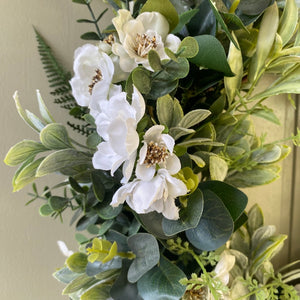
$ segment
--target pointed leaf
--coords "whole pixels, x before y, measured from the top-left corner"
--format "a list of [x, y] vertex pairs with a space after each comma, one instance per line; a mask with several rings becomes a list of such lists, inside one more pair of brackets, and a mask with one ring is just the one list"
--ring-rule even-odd
[[41, 115], [43, 119], [46, 123], [55, 123], [55, 121], [51, 114], [50, 113], [43, 100], [39, 91], [38, 89], [37, 91], [37, 97], [39, 106], [39, 110]]
[[173, 109], [174, 103], [173, 99], [170, 95], [166, 95], [157, 99], [156, 107], [157, 111], [157, 116], [160, 124], [165, 125], [169, 128], [170, 128], [172, 123]]
[[207, 118], [211, 113], [209, 110], [201, 109], [197, 109], [189, 112], [185, 115], [184, 116], [180, 122], [179, 121], [178, 127], [188, 128], [192, 127], [197, 124], [201, 122]]
[[107, 299], [110, 297], [110, 293], [111, 285], [108, 285], [104, 283], [99, 284], [91, 288], [81, 295], [80, 300], [102, 300]]
[[85, 288], [94, 283], [98, 281], [93, 278], [94, 277], [89, 277], [85, 274], [83, 274], [81, 275], [73, 280], [73, 281], [66, 286], [62, 293], [62, 295], [67, 295], [75, 292], [81, 289], [81, 288]]
[[174, 34], [178, 33], [183, 29], [185, 24], [189, 23], [190, 20], [197, 14], [198, 10], [199, 9], [191, 9], [187, 11], [186, 11], [179, 15], [179, 22], [175, 28], [173, 29], [172, 33]]
[[49, 205], [50, 206], [52, 210], [56, 211], [60, 211], [61, 210], [68, 204], [69, 200], [70, 199], [62, 197], [56, 196], [51, 196], [48, 201]]
[[105, 194], [105, 188], [102, 182], [102, 176], [99, 175], [99, 172], [92, 172], [91, 175], [91, 179], [93, 186], [93, 190], [95, 195], [97, 199], [101, 202], [104, 200]]
[[96, 41], [100, 40], [100, 38], [96, 32], [87, 32], [83, 34], [80, 37], [81, 39], [86, 40], [92, 40]]

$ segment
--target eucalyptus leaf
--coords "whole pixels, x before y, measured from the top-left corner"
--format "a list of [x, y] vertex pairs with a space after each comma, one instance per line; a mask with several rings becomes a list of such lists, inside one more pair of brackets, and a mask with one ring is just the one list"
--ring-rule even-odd
[[154, 71], [158, 71], [162, 70], [162, 67], [160, 57], [158, 53], [154, 50], [150, 50], [148, 53], [148, 59], [150, 66]]
[[185, 37], [180, 44], [178, 49], [178, 53], [180, 53], [180, 57], [192, 58], [192, 57], [196, 56], [199, 50], [199, 47], [197, 42], [193, 37], [187, 36], [189, 37]]
[[4, 160], [5, 163], [10, 166], [15, 166], [26, 161], [29, 157], [33, 157], [37, 154], [48, 150], [50, 150], [41, 144], [41, 143], [30, 140], [24, 140], [11, 147], [9, 150]]
[[91, 181], [93, 185], [93, 190], [95, 195], [97, 199], [101, 202], [104, 200], [105, 194], [105, 188], [101, 180], [102, 180], [102, 177], [99, 172], [92, 172], [91, 175]]
[[197, 9], [190, 9], [192, 10], [185, 11], [179, 15], [179, 22], [175, 28], [173, 29], [172, 33], [175, 34], [180, 32], [184, 27], [187, 23], [189, 23], [192, 18], [196, 15], [199, 10]]
[[84, 273], [86, 269], [87, 263], [88, 263], [87, 256], [85, 253], [78, 252], [73, 254], [67, 258], [66, 263], [69, 269], [76, 273]]
[[177, 220], [171, 220], [163, 218], [162, 222], [162, 226], [163, 230], [166, 235], [171, 236], [188, 229], [196, 227], [202, 215], [204, 204], [203, 195], [200, 189], [196, 189], [194, 193], [189, 196], [187, 202], [187, 207], [180, 208], [179, 214], [180, 218]]
[[204, 202], [204, 208], [202, 216], [200, 219], [200, 221], [196, 227], [186, 231], [186, 235], [190, 243], [197, 248], [204, 251], [211, 251], [216, 249], [223, 245], [227, 241], [231, 235], [233, 231], [234, 227], [233, 221], [230, 214], [220, 198], [215, 194], [209, 190], [203, 190]]
[[76, 292], [82, 288], [84, 289], [97, 282], [99, 280], [95, 280], [93, 277], [89, 277], [85, 274], [83, 274], [76, 278], [65, 287], [62, 293], [62, 295], [67, 295]]
[[50, 206], [49, 204], [46, 204], [42, 205], [39, 209], [39, 214], [44, 217], [47, 216], [51, 215], [54, 211], [53, 210]]
[[114, 220], [112, 219], [108, 220], [107, 220], [103, 222], [100, 226], [100, 228], [98, 234], [101, 236], [105, 234], [111, 227], [114, 223]]
[[79, 276], [81, 275], [77, 273], [75, 273], [68, 268], [66, 267], [65, 267], [56, 271], [53, 275], [54, 278], [63, 283], [67, 284], [69, 283]]
[[81, 39], [86, 40], [91, 40], [96, 41], [100, 40], [100, 39], [99, 35], [95, 32], [87, 32], [83, 34], [80, 37]]
[[273, 3], [273, 0], [259, 0], [261, 1], [253, 0], [241, 0], [238, 7], [243, 13], [244, 14], [251, 16], [253, 16], [260, 15], [269, 5]]
[[106, 283], [102, 283], [100, 284], [95, 286], [89, 289], [84, 293], [81, 295], [80, 300], [101, 300], [108, 299], [110, 295], [110, 293], [111, 285], [105, 284]]
[[90, 215], [92, 216], [86, 215], [82, 216], [79, 220], [76, 225], [76, 230], [78, 231], [82, 231], [87, 229], [90, 225], [95, 224], [98, 219], [98, 215], [94, 214], [96, 215]]
[[121, 268], [122, 266], [122, 260], [118, 255], [111, 260], [105, 263], [99, 262], [101, 261], [96, 261], [93, 263], [88, 262], [87, 266], [86, 267], [86, 274], [89, 276], [97, 276], [102, 273], [104, 272], [111, 271], [115, 271]]
[[136, 256], [129, 268], [127, 277], [129, 282], [134, 283], [138, 281], [142, 276], [150, 270], [159, 262], [160, 256], [158, 244], [156, 239], [153, 235], [146, 233], [138, 233], [131, 236], [127, 239], [128, 245]]
[[133, 83], [140, 92], [144, 94], [148, 94], [150, 92], [151, 88], [151, 83], [150, 72], [147, 70], [141, 67], [139, 67], [132, 71], [132, 77]]
[[139, 293], [144, 300], [176, 300], [180, 299], [183, 295], [185, 291], [185, 287], [179, 283], [179, 280], [186, 276], [177, 266], [162, 256], [161, 256], [159, 264], [144, 275], [138, 282], [138, 289]]

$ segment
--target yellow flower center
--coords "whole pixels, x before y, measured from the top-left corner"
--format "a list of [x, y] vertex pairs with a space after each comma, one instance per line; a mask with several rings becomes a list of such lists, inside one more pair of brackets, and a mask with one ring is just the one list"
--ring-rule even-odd
[[114, 41], [114, 37], [111, 33], [108, 37], [103, 40], [105, 43], [111, 46], [113, 45], [111, 44], [113, 44], [115, 40]]
[[147, 151], [144, 163], [145, 164], [149, 167], [159, 163], [164, 162], [167, 157], [168, 159], [168, 152], [165, 146], [159, 146], [158, 143], [154, 143], [152, 140], [147, 146]]
[[148, 53], [151, 49], [156, 49], [157, 47], [156, 38], [155, 36], [151, 37], [150, 37], [146, 34], [137, 34], [136, 39], [136, 43], [134, 49], [137, 55], [143, 58], [147, 57]]
[[90, 85], [88, 86], [90, 95], [92, 95], [93, 89], [96, 83], [97, 83], [102, 80], [103, 76], [100, 69], [96, 69], [95, 71], [96, 75], [92, 78], [92, 81]]

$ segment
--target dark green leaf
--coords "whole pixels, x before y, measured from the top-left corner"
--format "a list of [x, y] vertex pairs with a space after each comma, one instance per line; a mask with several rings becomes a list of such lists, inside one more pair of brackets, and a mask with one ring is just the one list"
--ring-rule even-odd
[[247, 222], [248, 218], [248, 217], [246, 213], [242, 213], [242, 214], [234, 223], [234, 231], [236, 231], [238, 229]]
[[204, 208], [202, 216], [199, 223], [195, 228], [187, 230], [186, 233], [187, 237], [191, 244], [201, 250], [208, 251], [214, 250], [218, 248], [224, 244], [228, 240], [231, 235], [233, 231], [234, 227], [233, 221], [228, 211], [220, 198], [215, 194], [209, 190], [203, 190], [204, 202]]
[[84, 4], [86, 5], [92, 1], [90, 0], [72, 0], [73, 3]]
[[160, 260], [159, 265], [155, 267], [144, 275], [138, 282], [138, 289], [139, 293], [144, 300], [176, 300], [180, 299], [183, 295], [186, 287], [180, 284], [179, 280], [187, 276], [177, 267], [177, 266], [162, 256], [161, 256]]
[[248, 30], [245, 26], [241, 20], [236, 14], [220, 12], [221, 15], [224, 21], [230, 30], [234, 30], [241, 29], [246, 30], [244, 31], [248, 32]]
[[195, 15], [199, 10], [197, 9], [192, 9], [187, 11], [186, 11], [179, 15], [179, 23], [177, 25], [174, 29], [172, 33], [174, 34], [178, 33], [183, 29], [184, 25], [185, 25], [190, 22], [190, 21]]
[[68, 204], [69, 200], [69, 199], [63, 197], [55, 196], [51, 196], [48, 201], [48, 203], [52, 210], [56, 211], [60, 211]]
[[200, 189], [196, 189], [194, 193], [188, 197], [187, 207], [181, 209], [179, 213], [179, 220], [169, 220], [163, 217], [162, 226], [163, 230], [166, 235], [171, 236], [188, 229], [193, 228], [197, 226], [202, 215], [204, 204], [203, 197], [202, 193]]
[[80, 299], [83, 300], [101, 300], [108, 299], [110, 295], [110, 293], [111, 285], [107, 285], [106, 283], [102, 283], [100, 284], [95, 286], [89, 289], [84, 293], [81, 295]]
[[107, 232], [114, 223], [114, 220], [112, 219], [110, 220], [108, 220], [104, 222], [100, 225], [100, 229], [99, 230], [98, 235], [102, 236], [103, 235]]
[[81, 39], [86, 40], [92, 40], [96, 41], [101, 39], [100, 38], [96, 32], [87, 32], [80, 36]]
[[102, 177], [99, 172], [92, 172], [91, 175], [91, 179], [93, 186], [93, 190], [95, 195], [97, 199], [101, 202], [104, 200], [105, 194], [105, 188], [101, 180], [102, 180]]
[[48, 205], [50, 204], [45, 204], [41, 206], [39, 210], [40, 215], [44, 217], [44, 216], [48, 216], [54, 212], [52, 208]]
[[158, 54], [155, 50], [150, 50], [148, 53], [148, 60], [151, 68], [155, 71], [163, 70], [162, 69], [162, 67], [160, 58]]
[[259, 15], [270, 5], [275, 1], [273, 0], [259, 0], [261, 1], [253, 0], [241, 0], [239, 4], [238, 9], [242, 11], [243, 14], [251, 16], [255, 16]]
[[91, 224], [95, 224], [98, 218], [98, 215], [94, 215], [90, 216], [85, 215], [81, 218], [80, 218], [76, 225], [76, 230], [78, 231], [82, 231], [88, 228]]
[[204, 67], [224, 73], [224, 75], [229, 77], [234, 76], [228, 64], [226, 55], [224, 49], [222, 45], [215, 37], [208, 35], [195, 36], [194, 38], [198, 41], [199, 51], [197, 55], [189, 60], [198, 66]]
[[207, 181], [199, 184], [199, 189], [203, 190], [207, 189], [211, 191], [220, 198], [232, 217], [233, 221], [236, 221], [242, 214], [247, 206], [248, 200], [247, 196], [243, 192], [232, 186], [223, 182], [219, 181]]
[[78, 19], [77, 22], [80, 23], [95, 23], [95, 21], [94, 20], [84, 19]]
[[156, 239], [153, 235], [146, 233], [138, 233], [131, 236], [127, 239], [128, 245], [136, 256], [134, 260], [131, 264], [129, 268], [127, 277], [129, 282], [134, 283], [138, 281], [142, 276], [150, 270], [159, 262], [160, 256], [158, 244]]
[[144, 94], [148, 94], [150, 92], [151, 88], [151, 83], [150, 72], [147, 70], [141, 67], [139, 67], [132, 71], [132, 77], [133, 83], [140, 92]]
[[77, 192], [81, 194], [86, 194], [86, 190], [80, 186], [76, 180], [72, 177], [69, 177], [69, 182], [72, 188], [73, 189]]
[[101, 273], [109, 270], [113, 270], [120, 269], [122, 265], [122, 259], [118, 256], [106, 263], [99, 262], [101, 261], [96, 261], [93, 263], [88, 262], [86, 269], [86, 274], [89, 276], [94, 276]]
[[106, 199], [102, 202], [97, 205], [96, 210], [97, 213], [102, 219], [107, 220], [113, 219], [118, 215], [119, 215], [122, 210], [123, 205], [120, 205], [116, 207], [112, 207], [110, 204], [112, 198], [112, 194], [111, 193], [107, 194], [106, 192]]

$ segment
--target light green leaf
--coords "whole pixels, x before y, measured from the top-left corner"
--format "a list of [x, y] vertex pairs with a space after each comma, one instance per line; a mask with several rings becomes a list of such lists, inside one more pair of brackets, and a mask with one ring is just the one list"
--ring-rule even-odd
[[36, 115], [31, 112], [27, 110], [25, 110], [25, 112], [27, 116], [27, 117], [33, 125], [39, 132], [45, 127], [45, 125]]
[[39, 167], [36, 175], [37, 177], [41, 177], [50, 173], [57, 172], [61, 171], [62, 170], [67, 167], [69, 168], [84, 165], [88, 166], [87, 167], [92, 165], [91, 162], [91, 158], [84, 153], [73, 149], [63, 149], [50, 154], [50, 155], [45, 158]]
[[178, 127], [188, 128], [192, 127], [197, 124], [201, 122], [207, 118], [211, 113], [209, 110], [201, 109], [195, 109], [197, 110], [193, 110], [187, 113], [178, 124]]
[[86, 254], [84, 253], [78, 252], [73, 254], [67, 258], [66, 263], [69, 269], [76, 273], [83, 273], [85, 272], [88, 261], [88, 258]]
[[[229, 105], [231, 104], [236, 94], [236, 91], [240, 89], [242, 79], [243, 75], [243, 60], [241, 50], [237, 49], [232, 42], [230, 44], [228, 56], [228, 63], [232, 71], [235, 75], [234, 77], [225, 77], [224, 79], [224, 83], [228, 101]], [[237, 44], [238, 42], [233, 32], [233, 37], [236, 41]]]
[[30, 163], [23, 168], [18, 175], [14, 180], [13, 187], [13, 192], [21, 190], [22, 188], [36, 179], [36, 176], [37, 170], [41, 163], [43, 162], [44, 158], [45, 157], [41, 158], [40, 158]]
[[80, 300], [104, 300], [109, 298], [110, 297], [110, 293], [111, 285], [108, 285], [104, 283], [97, 285], [94, 287], [93, 287], [81, 295], [81, 296]]
[[203, 168], [206, 164], [204, 160], [198, 155], [195, 155], [189, 154], [189, 157], [195, 162], [198, 167]]
[[264, 218], [263, 213], [261, 209], [258, 205], [259, 204], [254, 204], [249, 211], [248, 216], [247, 227], [251, 237], [256, 230], [264, 225]]
[[82, 274], [76, 278], [70, 283], [66, 286], [62, 293], [62, 295], [67, 295], [75, 292], [81, 289], [82, 288], [86, 288], [90, 286], [92, 284], [98, 282], [92, 277], [90, 277], [85, 274]]
[[143, 6], [140, 12], [140, 13], [147, 12], [151, 12], [155, 11], [161, 13], [167, 20], [169, 24], [170, 28], [169, 27], [169, 32], [173, 31], [173, 30], [177, 25], [179, 21], [178, 13], [172, 3], [168, 0], [160, 1], [162, 0], [148, 0]]
[[180, 57], [192, 58], [192, 57], [196, 56], [199, 50], [198, 42], [192, 37], [189, 36], [184, 38], [179, 46], [178, 51], [176, 52], [180, 52]]
[[50, 113], [43, 100], [39, 91], [38, 89], [37, 92], [37, 96], [39, 108], [40, 113], [43, 119], [46, 123], [55, 123], [55, 121], [51, 114]]
[[277, 145], [267, 145], [252, 152], [251, 159], [259, 163], [271, 163], [277, 161], [281, 156], [281, 147]]
[[287, 239], [287, 235], [277, 235], [279, 236], [275, 236], [271, 237], [264, 242], [257, 250], [252, 253], [252, 264], [250, 270], [250, 276], [252, 276], [262, 264], [266, 261], [271, 259], [282, 249], [284, 240]]
[[96, 149], [97, 145], [101, 142], [101, 138], [98, 134], [97, 132], [94, 132], [88, 136], [86, 143], [87, 146], [93, 149]]
[[141, 67], [139, 67], [132, 71], [132, 77], [133, 83], [139, 91], [143, 94], [147, 94], [150, 92], [151, 88], [151, 83], [150, 72], [147, 70]]
[[39, 209], [39, 214], [44, 217], [47, 216], [48, 216], [54, 212], [52, 208], [48, 205], [50, 204], [45, 203], [47, 204], [42, 205]]
[[206, 145], [219, 147], [223, 147], [224, 145], [223, 143], [215, 142], [208, 138], [196, 138], [192, 139], [182, 142], [177, 145], [187, 147], [197, 146]]
[[276, 227], [273, 225], [268, 225], [266, 226], [262, 226], [255, 230], [251, 238], [251, 242], [252, 252], [266, 240], [275, 234], [276, 230]]
[[138, 282], [138, 289], [139, 293], [143, 300], [176, 300], [180, 299], [183, 295], [186, 287], [180, 284], [179, 280], [187, 276], [177, 267], [177, 266], [162, 256], [161, 256], [159, 264], [151, 270], [144, 275]]
[[228, 166], [225, 160], [218, 156], [210, 156], [209, 160], [209, 164], [210, 176], [212, 180], [216, 180], [223, 181], [226, 177], [228, 169]]
[[10, 166], [15, 166], [27, 160], [30, 156], [34, 156], [39, 153], [42, 152], [49, 150], [44, 146], [41, 143], [30, 140], [24, 140], [11, 147], [9, 150], [4, 160], [5, 163]]
[[270, 6], [265, 10], [260, 26], [255, 54], [252, 58], [250, 63], [248, 77], [249, 82], [254, 82], [263, 67], [264, 67], [266, 58], [267, 58], [274, 42], [279, 22], [278, 9], [275, 1], [274, 4]]
[[156, 239], [153, 235], [146, 233], [138, 233], [131, 236], [127, 239], [128, 245], [133, 252], [136, 256], [134, 260], [131, 264], [129, 268], [127, 277], [129, 282], [134, 283], [138, 281], [142, 276], [150, 270], [158, 263], [160, 256], [158, 244]]
[[278, 32], [282, 39], [283, 45], [286, 45], [293, 35], [297, 25], [298, 19], [298, 9], [295, 0], [286, 0], [286, 2], [283, 13], [280, 19], [279, 23]]
[[162, 67], [160, 57], [156, 51], [154, 50], [150, 50], [148, 53], [148, 59], [150, 66], [154, 71], [158, 71], [162, 70]]
[[40, 133], [40, 139], [43, 145], [49, 149], [56, 150], [69, 148], [73, 148], [69, 139], [68, 134], [66, 129], [63, 125], [56, 123], [53, 123], [46, 125]]
[[173, 127], [169, 130], [169, 134], [175, 139], [173, 140], [176, 140], [185, 135], [187, 135], [195, 132], [196, 131], [192, 129], [188, 129], [181, 127]]
[[203, 67], [221, 72], [225, 74], [225, 76], [235, 76], [231, 70], [226, 57], [225, 51], [221, 43], [214, 37], [210, 35], [201, 35], [194, 37], [198, 43], [199, 51], [197, 55], [189, 60], [198, 66]]
[[158, 98], [157, 101], [156, 106], [158, 119], [160, 124], [167, 126], [169, 129], [171, 126], [172, 122], [174, 102], [172, 97], [169, 95], [165, 95], [165, 96]]
[[65, 267], [58, 270], [54, 273], [53, 272], [53, 277], [59, 281], [66, 284], [70, 283], [72, 281], [79, 276], [80, 276], [79, 274], [72, 272], [69, 268]]
[[173, 106], [174, 104], [173, 111], [173, 115], [171, 127], [176, 127], [179, 123], [183, 117], [184, 115], [182, 108], [178, 100], [175, 97], [174, 101]]
[[256, 110], [255, 108], [251, 114], [255, 116], [260, 117], [269, 121], [277, 125], [280, 125], [280, 121], [278, 117], [275, 114], [273, 110], [274, 109], [269, 108], [265, 106], [261, 105], [262, 106], [258, 106]]

